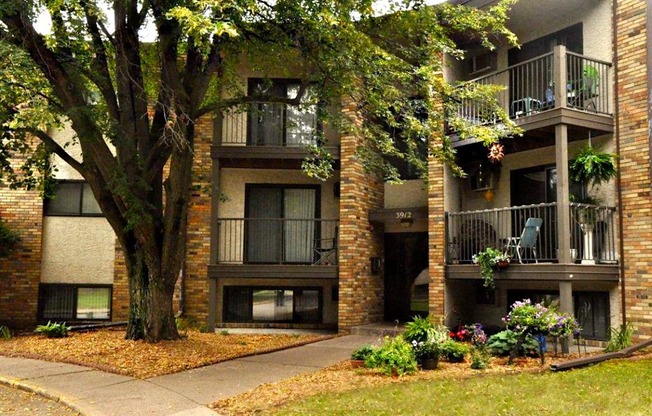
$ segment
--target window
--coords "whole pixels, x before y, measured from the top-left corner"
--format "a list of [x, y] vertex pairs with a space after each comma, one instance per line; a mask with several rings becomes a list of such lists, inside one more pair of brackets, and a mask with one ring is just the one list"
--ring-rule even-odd
[[112, 285], [86, 285], [64, 284], [41, 284], [39, 290], [39, 320], [110, 320], [111, 316], [111, 309], [112, 289]]
[[[316, 139], [318, 129], [316, 105], [304, 106], [293, 106], [276, 103], [257, 103], [249, 113], [248, 144], [258, 146], [299, 146], [317, 143]], [[296, 98], [299, 91], [299, 81], [285, 80], [278, 79], [270, 80], [251, 79], [249, 85], [249, 91], [251, 95], [268, 95], [291, 98]], [[304, 103], [311, 101], [310, 91], [305, 93], [303, 99]]]
[[322, 292], [320, 288], [288, 288], [284, 287], [264, 288], [242, 287], [232, 286], [224, 288], [224, 316], [226, 322], [282, 322], [305, 323], [321, 323]]
[[59, 181], [56, 187], [55, 195], [45, 201], [45, 214], [52, 216], [102, 216], [102, 212], [88, 184], [80, 181]]

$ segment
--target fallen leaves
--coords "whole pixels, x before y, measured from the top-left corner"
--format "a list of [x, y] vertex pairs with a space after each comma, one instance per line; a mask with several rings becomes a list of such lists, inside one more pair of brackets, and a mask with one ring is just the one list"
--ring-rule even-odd
[[147, 343], [143, 341], [124, 340], [124, 330], [106, 329], [84, 333], [72, 333], [67, 338], [51, 339], [35, 335], [18, 336], [6, 341], [0, 341], [0, 355], [16, 356], [83, 365], [110, 372], [143, 379], [195, 368], [244, 356], [264, 353], [321, 340], [328, 337], [312, 335], [228, 334], [201, 333], [197, 331], [187, 331], [187, 337], [176, 341], [164, 341], [154, 344]]

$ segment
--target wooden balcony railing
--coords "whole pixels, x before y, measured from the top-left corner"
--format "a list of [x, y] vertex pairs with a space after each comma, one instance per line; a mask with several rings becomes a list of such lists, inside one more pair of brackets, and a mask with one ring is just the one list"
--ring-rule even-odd
[[[554, 51], [489, 75], [468, 82], [484, 85], [497, 85], [505, 87], [495, 96], [499, 104], [514, 119], [556, 108], [569, 108], [607, 115], [612, 114], [610, 97], [611, 85], [610, 63], [594, 59], [566, 51], [563, 46], [557, 46]], [[494, 124], [497, 119], [486, 104], [477, 103], [469, 99], [458, 103], [456, 116], [477, 124]]]
[[325, 219], [250, 218], [220, 218], [218, 222], [218, 264], [297, 264], [320, 265], [337, 265], [338, 229], [339, 220]]
[[[446, 213], [446, 243], [448, 264], [465, 264], [472, 263], [472, 256], [489, 247], [508, 252], [508, 243], [516, 237], [520, 237], [528, 218], [539, 218], [543, 220], [536, 242], [536, 260], [540, 262], [557, 262], [558, 254], [557, 235], [562, 232], [562, 238], [568, 238], [571, 242], [571, 263], [615, 263], [617, 259], [616, 235], [614, 215], [615, 207], [610, 207], [571, 203], [571, 226], [569, 230], [559, 230], [557, 226], [557, 203], [547, 203], [543, 204], [464, 212]], [[523, 253], [523, 263], [535, 263], [534, 251], [525, 249]]]

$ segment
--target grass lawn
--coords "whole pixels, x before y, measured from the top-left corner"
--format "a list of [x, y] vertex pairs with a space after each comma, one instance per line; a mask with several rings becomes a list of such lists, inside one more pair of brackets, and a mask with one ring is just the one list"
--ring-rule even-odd
[[448, 378], [392, 384], [367, 388], [336, 394], [318, 395], [299, 402], [294, 402], [275, 411], [279, 415], [314, 415], [318, 414], [341, 415], [535, 415], [652, 415], [652, 358], [648, 356], [643, 359], [606, 362], [592, 367], [559, 373], [524, 373], [516, 375], [491, 375], [459, 379]]

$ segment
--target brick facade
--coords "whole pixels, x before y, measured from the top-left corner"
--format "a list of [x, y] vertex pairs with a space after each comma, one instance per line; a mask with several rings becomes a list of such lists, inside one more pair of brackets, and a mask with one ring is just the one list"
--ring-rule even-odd
[[[339, 293], [338, 322], [340, 332], [346, 332], [352, 326], [375, 322], [383, 320], [384, 295], [382, 274], [372, 275], [370, 268], [370, 257], [382, 258], [383, 236], [382, 227], [371, 228], [369, 220], [369, 210], [383, 208], [383, 182], [378, 178], [365, 173], [360, 160], [355, 153], [357, 147], [362, 143], [362, 138], [351, 132], [344, 132], [341, 137], [341, 177], [339, 252]], [[356, 113], [356, 106], [348, 103], [342, 110], [346, 117], [353, 119]]]
[[647, 39], [646, 22], [646, 2], [638, 0], [617, 1], [617, 66], [618, 134], [620, 161], [620, 180], [623, 239], [625, 294], [627, 319], [633, 323], [638, 336], [642, 338], [652, 337], [652, 263], [649, 258], [652, 251], [652, 204], [650, 190], [650, 156], [648, 124], [648, 99], [646, 56], [646, 43], [651, 41]]

